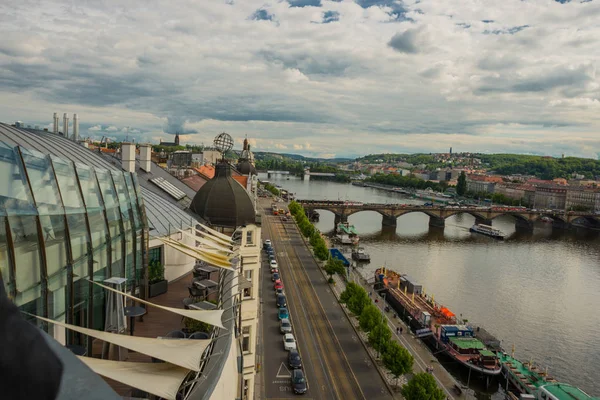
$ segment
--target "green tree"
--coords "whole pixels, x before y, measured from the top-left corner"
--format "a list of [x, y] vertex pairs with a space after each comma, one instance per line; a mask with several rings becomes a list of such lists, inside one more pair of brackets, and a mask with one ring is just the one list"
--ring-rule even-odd
[[406, 400], [444, 400], [446, 396], [443, 390], [437, 387], [435, 380], [431, 374], [425, 373], [419, 373], [414, 375], [410, 381], [402, 387], [402, 394]]
[[413, 356], [403, 347], [398, 343], [392, 340], [387, 347], [382, 359], [384, 364], [390, 371], [396, 380], [396, 385], [398, 377], [412, 371], [414, 360]]
[[464, 171], [462, 171], [457, 181], [456, 191], [458, 195], [462, 196], [466, 193], [467, 189], [466, 175]]
[[378, 324], [372, 328], [368, 336], [368, 343], [376, 350], [381, 353], [385, 353], [388, 346], [392, 337], [392, 333], [385, 321], [380, 320]]
[[347, 305], [350, 311], [354, 314], [358, 316], [362, 313], [363, 309], [370, 304], [371, 304], [371, 300], [368, 295], [365, 289], [360, 286], [355, 294], [348, 301]]
[[340, 295], [340, 302], [343, 304], [348, 304], [348, 303], [352, 297], [353, 298], [360, 289], [363, 289], [357, 283], [353, 282], [348, 282], [346, 286], [346, 288]]
[[343, 264], [342, 261], [336, 258], [330, 257], [324, 267], [325, 272], [329, 275], [330, 279], [331, 278], [333, 274], [338, 274], [342, 276], [344, 276], [346, 272], [346, 269]]
[[373, 304], [369, 304], [363, 309], [359, 317], [359, 325], [362, 330], [366, 332], [370, 332], [377, 324], [381, 323], [382, 317], [380, 310], [375, 306]]

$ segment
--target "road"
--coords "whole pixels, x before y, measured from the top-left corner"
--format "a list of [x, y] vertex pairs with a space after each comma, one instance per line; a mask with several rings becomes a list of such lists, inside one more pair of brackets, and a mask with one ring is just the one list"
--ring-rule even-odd
[[[294, 334], [297, 341], [309, 387], [306, 398], [323, 399], [393, 399], [375, 368], [334, 296], [292, 221], [283, 222], [280, 217], [272, 215], [266, 202], [262, 221], [263, 239], [269, 238], [273, 243], [281, 277], [284, 284]], [[289, 398], [293, 396], [290, 385], [289, 372], [285, 366], [288, 354], [283, 349], [271, 279], [267, 261], [263, 263], [262, 294], [263, 316], [262, 320], [264, 396], [269, 399]]]

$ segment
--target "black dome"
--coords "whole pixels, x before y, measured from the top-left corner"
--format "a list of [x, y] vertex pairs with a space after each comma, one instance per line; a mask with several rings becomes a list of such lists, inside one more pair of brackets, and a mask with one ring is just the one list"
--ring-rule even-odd
[[189, 208], [212, 225], [235, 228], [243, 225], [255, 223], [255, 211], [250, 196], [242, 186], [231, 177], [231, 166], [226, 162], [221, 162], [216, 165], [215, 176], [201, 187], [194, 197], [194, 198]]
[[255, 167], [247, 160], [241, 160], [237, 165], [236, 169], [243, 175], [257, 175], [257, 173]]

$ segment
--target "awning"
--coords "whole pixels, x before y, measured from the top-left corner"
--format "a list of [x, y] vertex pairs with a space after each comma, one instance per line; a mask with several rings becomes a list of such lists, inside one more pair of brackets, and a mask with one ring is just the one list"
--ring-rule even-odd
[[[198, 371], [203, 353], [210, 343], [211, 339], [199, 340], [175, 339], [163, 339], [140, 337], [101, 331], [64, 323], [37, 316], [35, 317], [39, 319], [104, 341], [110, 343], [174, 364], [189, 370]], [[204, 311], [195, 311], [198, 312], [206, 312]]]
[[180, 232], [187, 236], [204, 245], [212, 248], [229, 254], [234, 253], [234, 251], [228, 246], [226, 247], [219, 244], [211, 240], [205, 239], [202, 237], [196, 236], [191, 234], [187, 231], [183, 230], [180, 230]]
[[[208, 257], [211, 257], [215, 259], [220, 260], [224, 262], [228, 262], [230, 258], [234, 257], [222, 253], [212, 249], [207, 249], [202, 247], [198, 247], [194, 244], [193, 246], [167, 237], [162, 238], [168, 240], [175, 242], [180, 245], [189, 249], [197, 251], [204, 254]], [[190, 236], [193, 237], [193, 235]]]
[[217, 267], [226, 269], [233, 270], [231, 263], [228, 261], [223, 261], [222, 259], [218, 259], [211, 255], [181, 243], [165, 237], [157, 237], [157, 239], [166, 244], [193, 258], [199, 259]]
[[94, 281], [88, 280], [93, 283], [108, 290], [119, 293], [129, 298], [144, 304], [155, 307], [187, 317], [201, 322], [205, 322], [211, 325], [224, 329], [226, 329], [222, 323], [222, 315], [225, 310], [210, 310], [212, 311], [205, 310], [201, 311], [195, 310], [189, 310], [170, 307], [163, 306], [143, 300], [131, 295], [112, 288]]
[[176, 400], [177, 394], [181, 386], [189, 371], [188, 370], [169, 363], [149, 363], [127, 362], [105, 360], [88, 357], [80, 357], [78, 358], [99, 375], [116, 381], [168, 400]]
[[224, 240], [231, 242], [233, 241], [231, 237], [215, 230], [207, 226], [200, 223], [196, 224], [199, 225], [208, 232], [209, 232], [218, 237], [219, 237]]
[[234, 244], [230, 241], [221, 239], [221, 238], [214, 236], [206, 232], [201, 230], [195, 229], [195, 232], [210, 240], [215, 242], [215, 243], [230, 247]]

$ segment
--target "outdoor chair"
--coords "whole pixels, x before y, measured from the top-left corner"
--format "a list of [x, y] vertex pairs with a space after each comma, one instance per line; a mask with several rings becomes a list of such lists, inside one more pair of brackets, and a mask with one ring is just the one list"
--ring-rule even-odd
[[190, 309], [189, 305], [193, 304], [197, 302], [195, 298], [191, 297], [188, 297], [183, 299], [183, 304], [185, 309]]
[[176, 330], [178, 331], [172, 331], [168, 333], [165, 337], [168, 338], [184, 339], [186, 338], [186, 334], [182, 331]]
[[188, 339], [193, 339], [197, 340], [204, 339], [209, 339], [210, 337], [208, 333], [202, 332], [196, 332], [191, 335], [190, 336]]

